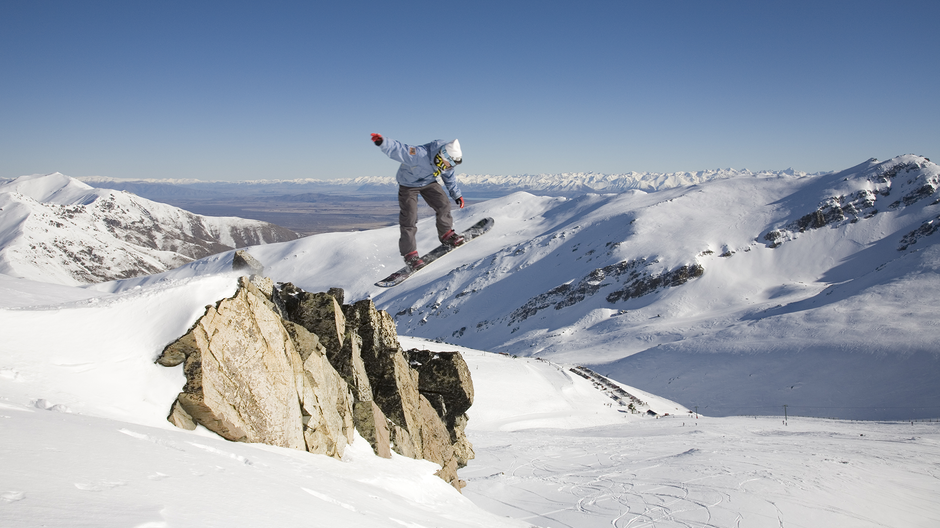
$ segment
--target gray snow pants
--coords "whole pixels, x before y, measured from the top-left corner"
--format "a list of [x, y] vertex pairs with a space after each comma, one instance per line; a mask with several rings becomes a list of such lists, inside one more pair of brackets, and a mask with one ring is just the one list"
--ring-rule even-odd
[[426, 203], [436, 212], [436, 226], [439, 238], [452, 229], [453, 221], [450, 209], [450, 202], [446, 193], [440, 184], [436, 182], [423, 187], [410, 187], [400, 186], [398, 195], [400, 207], [400, 226], [401, 234], [399, 242], [400, 252], [402, 256], [409, 254], [417, 249], [416, 237], [417, 229], [416, 225], [418, 218], [418, 203], [417, 199], [419, 194], [423, 197]]

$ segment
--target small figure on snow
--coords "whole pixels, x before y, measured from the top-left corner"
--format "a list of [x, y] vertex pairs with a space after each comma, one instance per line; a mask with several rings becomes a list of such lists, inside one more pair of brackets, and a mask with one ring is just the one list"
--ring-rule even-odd
[[[372, 133], [372, 141], [390, 158], [401, 163], [396, 176], [399, 185], [400, 223], [401, 236], [399, 242], [399, 249], [408, 267], [415, 271], [426, 265], [418, 254], [416, 241], [418, 209], [417, 198], [419, 194], [435, 212], [438, 237], [442, 243], [456, 247], [464, 244], [464, 239], [454, 231], [448, 194], [460, 208], [464, 208], [464, 200], [458, 187], [454, 173], [454, 167], [462, 162], [462, 155], [458, 139], [448, 142], [437, 140], [418, 146], [406, 145], [396, 140]], [[437, 179], [439, 175], [447, 188], [447, 195]]]

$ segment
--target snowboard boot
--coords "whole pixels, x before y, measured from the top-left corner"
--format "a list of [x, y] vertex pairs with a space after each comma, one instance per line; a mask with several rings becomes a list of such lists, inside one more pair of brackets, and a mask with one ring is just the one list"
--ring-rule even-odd
[[404, 256], [405, 263], [412, 271], [416, 271], [422, 268], [426, 265], [419, 255], [417, 251], [414, 251]]
[[444, 234], [440, 239], [443, 244], [453, 247], [459, 247], [465, 243], [465, 239], [460, 235], [452, 229]]

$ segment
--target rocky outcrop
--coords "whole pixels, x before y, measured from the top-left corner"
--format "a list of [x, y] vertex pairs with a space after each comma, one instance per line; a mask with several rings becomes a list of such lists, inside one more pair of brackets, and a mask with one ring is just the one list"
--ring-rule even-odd
[[343, 290], [334, 289], [324, 293], [306, 292], [289, 283], [274, 286], [269, 279], [257, 276], [240, 278], [237, 294], [210, 307], [189, 332], [165, 349], [156, 362], [169, 367], [182, 364], [187, 381], [167, 419], [178, 426], [191, 429], [199, 424], [230, 440], [264, 443], [341, 457], [346, 444], [352, 441], [354, 427], [379, 456], [390, 457], [392, 450], [406, 457], [429, 459], [442, 467], [436, 474], [459, 490], [465, 485], [456, 474], [475, 455], [464, 432], [473, 395], [469, 369], [460, 354], [401, 349], [393, 320], [387, 312], [377, 310], [370, 299], [343, 306]]
[[815, 211], [808, 213], [779, 229], [772, 230], [765, 234], [763, 238], [772, 249], [778, 247], [782, 242], [793, 238], [793, 233], [800, 233], [825, 227], [857, 222], [861, 219], [873, 218], [878, 212], [875, 206], [878, 194], [872, 190], [862, 189], [852, 194], [830, 197], [822, 201]]
[[353, 440], [352, 398], [346, 383], [329, 364], [318, 338], [300, 326], [281, 319], [273, 309], [273, 303], [249, 281], [242, 277], [239, 289], [234, 296], [207, 308], [206, 313], [188, 333], [167, 347], [156, 361], [163, 366], [175, 366], [183, 363], [187, 382], [174, 405], [169, 420], [176, 425], [190, 429], [199, 424], [229, 440], [263, 443], [340, 457], [347, 443]]
[[246, 250], [237, 250], [234, 254], [232, 267], [234, 271], [242, 271], [247, 272], [251, 275], [263, 276], [264, 269], [263, 265], [253, 257]]
[[596, 269], [576, 283], [565, 283], [529, 300], [509, 315], [509, 326], [523, 321], [548, 308], [560, 310], [583, 301], [603, 289], [615, 286], [620, 286], [606, 295], [606, 300], [612, 304], [643, 296], [665, 288], [676, 287], [703, 275], [705, 271], [704, 267], [697, 263], [684, 265], [677, 268], [656, 273], [648, 270], [659, 261], [650, 262], [646, 259], [636, 259], [617, 263]]
[[472, 446], [464, 433], [468, 418], [466, 413], [472, 404], [474, 395], [469, 366], [458, 352], [436, 352], [412, 349], [405, 353], [411, 366], [418, 374], [418, 390], [442, 419], [450, 435], [450, 442], [454, 450], [453, 458], [458, 467], [464, 467], [474, 456]]
[[[935, 198], [940, 185], [940, 169], [927, 158], [911, 155], [904, 155], [879, 164], [874, 158], [868, 161], [870, 165], [857, 172], [853, 169], [834, 175], [843, 183], [842, 194], [823, 198], [816, 209], [767, 232], [762, 236], [768, 247], [775, 248], [796, 238], [798, 234], [826, 227], [836, 227], [869, 219], [880, 213], [879, 209], [896, 210], [910, 206], [925, 199], [934, 198], [932, 205], [940, 203], [940, 198]], [[905, 236], [898, 249], [902, 251], [921, 237], [920, 230], [915, 230]], [[901, 195], [885, 207], [884, 202], [893, 195]], [[930, 227], [926, 224], [919, 229], [929, 231]]]
[[[422, 375], [398, 341], [395, 323], [388, 313], [377, 309], [371, 299], [340, 307], [334, 294], [303, 292], [289, 283], [279, 286], [277, 295], [278, 301], [284, 308], [285, 317], [322, 336], [331, 364], [350, 386], [356, 402], [356, 429], [371, 443], [378, 455], [390, 449], [404, 456], [430, 460], [442, 466], [439, 476], [459, 489], [464, 485], [457, 477], [457, 468], [464, 467], [474, 454], [465, 436], [466, 412], [472, 402], [473, 391], [468, 369], [461, 358], [452, 362], [462, 364], [465, 375], [425, 382], [427, 386], [437, 385], [437, 395], [422, 390]], [[428, 372], [423, 378], [430, 380], [434, 373]], [[439, 387], [451, 386], [447, 391]], [[386, 420], [385, 427], [378, 422]]]
[[940, 230], [940, 217], [936, 217], [924, 221], [918, 228], [907, 233], [901, 239], [898, 247], [898, 251], [904, 251], [910, 246], [917, 243], [921, 239], [925, 237], [930, 236]]

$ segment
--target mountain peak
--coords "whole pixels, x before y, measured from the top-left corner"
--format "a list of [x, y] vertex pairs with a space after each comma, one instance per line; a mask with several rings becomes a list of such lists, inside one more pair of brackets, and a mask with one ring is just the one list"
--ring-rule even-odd
[[0, 217], [0, 272], [17, 277], [75, 285], [157, 273], [180, 266], [193, 260], [239, 247], [297, 239], [296, 233], [275, 225], [255, 220], [202, 216], [126, 193], [96, 188], [57, 172], [52, 174], [23, 176], [0, 185], [0, 204], [9, 204], [10, 208]]
[[58, 172], [47, 174], [38, 174], [22, 176], [0, 186], [0, 192], [12, 192], [21, 194], [40, 202], [63, 204], [72, 203], [89, 194], [95, 194], [94, 188], [76, 179]]

